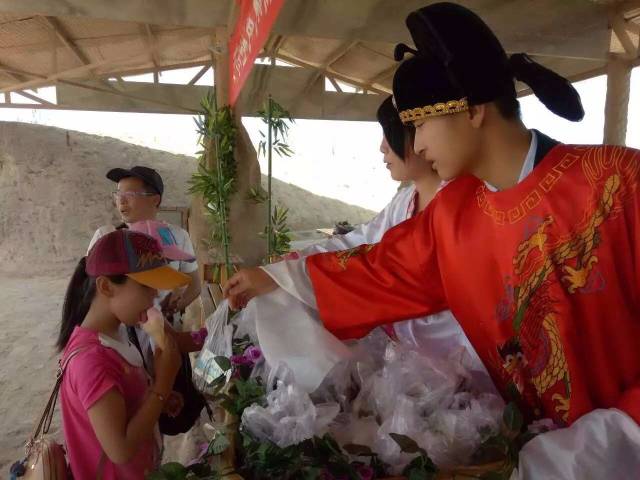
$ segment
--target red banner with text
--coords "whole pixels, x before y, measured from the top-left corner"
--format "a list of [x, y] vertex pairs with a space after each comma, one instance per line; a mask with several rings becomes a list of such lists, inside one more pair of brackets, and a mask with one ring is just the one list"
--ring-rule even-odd
[[238, 0], [240, 10], [237, 22], [229, 44], [230, 63], [229, 67], [230, 73], [229, 93], [230, 105], [234, 104], [252, 68], [258, 54], [268, 38], [271, 29], [285, 0]]

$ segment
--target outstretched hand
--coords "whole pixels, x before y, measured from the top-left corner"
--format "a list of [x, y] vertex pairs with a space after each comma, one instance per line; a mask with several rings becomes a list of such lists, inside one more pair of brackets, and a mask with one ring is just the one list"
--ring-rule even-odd
[[245, 307], [248, 302], [253, 298], [275, 290], [278, 286], [272, 278], [262, 269], [257, 268], [242, 269], [233, 275], [223, 287], [223, 297], [229, 301], [229, 305], [234, 311]]

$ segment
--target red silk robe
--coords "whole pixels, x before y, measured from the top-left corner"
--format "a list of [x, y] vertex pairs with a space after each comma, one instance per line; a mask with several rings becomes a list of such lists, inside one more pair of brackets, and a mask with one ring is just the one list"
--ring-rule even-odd
[[341, 338], [361, 337], [377, 325], [451, 309], [505, 398], [518, 401], [530, 418], [548, 417], [565, 426], [596, 408], [619, 408], [640, 423], [640, 254], [639, 151], [619, 147], [559, 145], [552, 149], [527, 178], [509, 190], [492, 193], [483, 182], [471, 176], [457, 179], [444, 188], [423, 213], [387, 232], [380, 243], [346, 251], [321, 254], [307, 258], [307, 266], [324, 326]]

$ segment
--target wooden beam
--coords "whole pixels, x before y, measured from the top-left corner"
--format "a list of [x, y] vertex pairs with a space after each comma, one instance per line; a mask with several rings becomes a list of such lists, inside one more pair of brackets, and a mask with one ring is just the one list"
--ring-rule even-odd
[[612, 32], [617, 37], [624, 49], [626, 54], [625, 57], [628, 59], [634, 59], [638, 57], [638, 48], [631, 39], [627, 30], [627, 23], [619, 12], [614, 12], [609, 15], [609, 20], [612, 28]]
[[26, 79], [23, 75], [22, 73], [19, 73], [12, 68], [0, 63], [0, 71], [10, 78], [14, 81], [18, 82], [22, 82], [26, 81]]
[[270, 48], [266, 49], [267, 53], [268, 52], [266, 56], [273, 58], [277, 55], [285, 40], [285, 37], [282, 35], [275, 35], [271, 43]]
[[[186, 113], [195, 113], [198, 111], [187, 108], [174, 105], [170, 103], [146, 98], [123, 93], [114, 88], [103, 88], [91, 85], [88, 85], [80, 82], [61, 79], [57, 79], [56, 82], [81, 88], [124, 97], [131, 99], [174, 108], [182, 110]], [[28, 72], [20, 71], [16, 69], [11, 69], [15, 72], [21, 75], [35, 77], [40, 80], [34, 80], [23, 83], [27, 84], [47, 80], [51, 77], [43, 76], [39, 74]], [[4, 92], [6, 93], [17, 90], [12, 89]], [[4, 91], [4, 89], [0, 90], [0, 91]]]
[[337, 92], [342, 93], [343, 93], [343, 91], [339, 84], [337, 82], [333, 77], [326, 77], [332, 85], [336, 90]]
[[27, 81], [14, 85], [6, 87], [0, 89], [0, 92], [8, 92], [27, 89], [31, 89], [39, 87], [53, 84], [66, 76], [76, 76], [83, 73], [88, 73], [94, 68], [114, 62], [116, 60], [102, 60], [97, 62], [93, 62], [89, 64], [63, 71], [47, 76], [36, 74], [31, 74], [29, 75], [39, 77], [36, 79]]
[[130, 76], [147, 74], [155, 71], [159, 71], [161, 72], [196, 67], [211, 66], [211, 59], [206, 60], [202, 60], [195, 62], [191, 62], [169, 65], [158, 68], [152, 67], [140, 68], [116, 71], [101, 75], [101, 78], [125, 77]]
[[[67, 77], [77, 77], [83, 74], [90, 74], [95, 68], [119, 62], [133, 62], [148, 55], [148, 51], [132, 56], [126, 52], [123, 52], [122, 56], [119, 56], [103, 60], [92, 62], [82, 66], [59, 72], [46, 76], [37, 75], [39, 79], [22, 82], [18, 84], [0, 88], [0, 93], [11, 91], [30, 89], [54, 84], [61, 79]], [[189, 37], [178, 39], [173, 45], [176, 46], [191, 40]], [[103, 75], [109, 77], [123, 75], [123, 71], [116, 71]], [[185, 68], [189, 66], [193, 66], [193, 64], [185, 64], [181, 67], [175, 68]], [[195, 64], [202, 65], [202, 62]]]
[[153, 32], [151, 25], [145, 23], [140, 25], [140, 29], [145, 42], [147, 46], [148, 51], [155, 68], [158, 69], [160, 65], [157, 53], [157, 40]]
[[[349, 77], [332, 71], [322, 71], [327, 77], [331, 77], [349, 84], [380, 94], [391, 94], [391, 89], [372, 87], [366, 85], [361, 81]], [[313, 64], [290, 56], [279, 53], [276, 57], [285, 62], [301, 67], [310, 69], [319, 70], [319, 66]]]
[[33, 101], [39, 102], [40, 105], [54, 106], [55, 104], [35, 95], [30, 94], [27, 92], [23, 91], [19, 91], [15, 93]]
[[373, 77], [366, 82], [369, 86], [373, 86], [374, 84], [378, 84], [390, 76], [394, 74], [397, 69], [399, 64], [397, 63], [383, 70]]
[[278, 53], [284, 42], [284, 37], [280, 35], [273, 36], [273, 34], [265, 45], [264, 54], [260, 57], [265, 58], [269, 58], [271, 68], [262, 69], [261, 72], [260, 82], [257, 88], [260, 91], [268, 91], [270, 86], [270, 80], [273, 72], [276, 67], [276, 56]]
[[62, 43], [76, 58], [80, 64], [85, 65], [91, 63], [89, 59], [78, 47], [68, 33], [61, 24], [57, 18], [49, 16], [43, 16], [42, 18], [45, 22], [53, 31]]
[[31, 15], [35, 12], [49, 16], [57, 17], [68, 16], [78, 18], [96, 18], [114, 21], [125, 22], [149, 23], [157, 25], [169, 25], [192, 26], [212, 28], [225, 23], [228, 7], [223, 1], [201, 0], [112, 0], [108, 1], [100, 0], [0, 0], [0, 12], [6, 13]]
[[[89, 57], [81, 51], [70, 35], [65, 29], [57, 18], [49, 16], [43, 16], [41, 17], [56, 36], [67, 49], [71, 52], [81, 65], [87, 65], [91, 63]], [[90, 75], [102, 83], [106, 88], [114, 88], [106, 82], [99, 79], [92, 70], [89, 71]], [[55, 63], [56, 65], [54, 71], [57, 71], [57, 51], [54, 46]]]
[[[195, 114], [199, 110], [178, 105], [162, 100], [155, 99], [118, 91], [114, 91], [96, 86], [73, 81], [61, 80], [60, 83], [66, 85], [107, 94], [117, 96], [164, 107], [169, 107], [179, 113], [184, 113]], [[139, 86], [140, 85], [137, 81], [135, 85]]]
[[212, 56], [212, 60], [214, 67], [214, 79], [215, 89], [218, 105], [220, 106], [229, 104], [229, 74], [230, 70], [229, 59], [229, 31], [224, 27], [217, 27], [211, 41], [215, 47], [211, 50]]
[[344, 42], [329, 55], [322, 64], [318, 67], [318, 71], [312, 77], [302, 92], [308, 92], [318, 80], [321, 77], [329, 70], [332, 64], [333, 64], [343, 57], [361, 41], [358, 40], [349, 40]]
[[210, 65], [204, 65], [201, 69], [188, 83], [188, 85], [195, 85], [195, 83], [199, 81], [204, 75], [212, 66]]

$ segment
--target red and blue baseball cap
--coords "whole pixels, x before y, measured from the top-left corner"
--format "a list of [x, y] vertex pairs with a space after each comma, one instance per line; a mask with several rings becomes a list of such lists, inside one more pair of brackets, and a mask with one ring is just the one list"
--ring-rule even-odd
[[189, 276], [170, 267], [161, 247], [157, 240], [150, 236], [140, 232], [127, 229], [121, 229], [110, 233], [99, 239], [91, 249], [88, 254], [86, 262], [86, 272], [90, 277], [121, 275], [126, 275], [141, 284], [160, 290], [172, 290], [189, 284], [191, 280]]
[[164, 255], [169, 261], [179, 261], [192, 262], [196, 260], [194, 256], [186, 252], [179, 248], [174, 234], [169, 225], [164, 222], [157, 220], [142, 220], [129, 225], [130, 230], [141, 232], [150, 236], [157, 240], [161, 247]]

